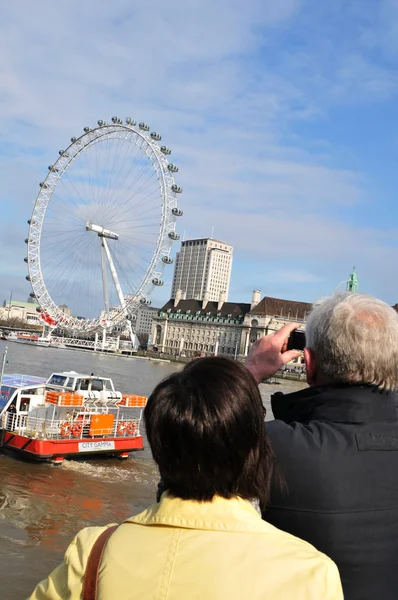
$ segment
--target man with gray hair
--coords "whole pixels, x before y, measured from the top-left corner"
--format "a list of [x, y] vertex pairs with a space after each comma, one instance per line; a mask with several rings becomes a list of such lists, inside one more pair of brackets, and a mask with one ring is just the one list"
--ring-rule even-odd
[[[398, 429], [396, 388], [398, 383], [398, 314], [383, 301], [361, 294], [339, 294], [315, 304], [306, 322], [306, 346], [304, 353], [309, 388], [289, 394], [276, 393], [271, 400], [275, 420], [266, 425], [284, 483], [273, 488], [270, 505], [264, 518], [275, 526], [308, 541], [335, 561], [340, 571], [345, 599], [350, 600], [392, 600], [398, 598]], [[252, 347], [246, 365], [258, 382], [270, 377], [292, 357], [292, 351], [286, 352], [288, 336], [299, 325], [293, 324], [259, 340]]]

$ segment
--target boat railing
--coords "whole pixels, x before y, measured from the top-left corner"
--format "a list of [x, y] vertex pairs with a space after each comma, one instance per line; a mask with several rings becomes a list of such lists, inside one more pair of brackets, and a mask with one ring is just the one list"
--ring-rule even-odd
[[[76, 416], [63, 419], [52, 419], [6, 412], [3, 417], [3, 426], [7, 431], [33, 438], [43, 439], [92, 439], [107, 437], [136, 437], [140, 435], [141, 411], [137, 412], [138, 411], [125, 411], [121, 414], [116, 415], [107, 423], [101, 424], [101, 417], [105, 413], [80, 413]], [[97, 417], [98, 423], [94, 422]]]
[[6, 412], [3, 417], [4, 421], [3, 426], [7, 431], [11, 431], [13, 432], [20, 433], [26, 429], [26, 425], [28, 416], [27, 414], [17, 414], [13, 412]]

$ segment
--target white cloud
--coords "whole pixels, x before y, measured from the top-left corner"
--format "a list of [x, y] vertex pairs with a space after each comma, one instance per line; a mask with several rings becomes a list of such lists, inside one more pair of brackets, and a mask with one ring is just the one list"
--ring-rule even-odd
[[[203, 0], [133, 3], [127, 0], [54, 3], [48, 0], [33, 5], [27, 0], [5, 4], [0, 10], [0, 172], [2, 179], [2, 201], [20, 205], [10, 219], [11, 240], [1, 240], [0, 272], [14, 272], [3, 256], [11, 254], [23, 270], [24, 234], [14, 229], [16, 217], [23, 222], [29, 217], [38, 189], [37, 185], [70, 137], [100, 118], [133, 116], [148, 122], [173, 149], [172, 160], [181, 166], [177, 181], [185, 187], [181, 202], [185, 215], [178, 228], [190, 235], [207, 235], [215, 224], [217, 235], [231, 242], [249, 266], [258, 256], [269, 262], [300, 256], [309, 266], [278, 266], [273, 278], [300, 283], [324, 280], [319, 263], [349, 265], [360, 253], [371, 266], [387, 256], [384, 238], [376, 228], [352, 228], [347, 221], [348, 212], [372, 202], [366, 190], [367, 177], [349, 165], [343, 169], [333, 157], [333, 148], [324, 140], [304, 139], [293, 132], [291, 124], [326, 116], [329, 105], [338, 105], [363, 95], [380, 99], [396, 93], [396, 78], [387, 67], [375, 64], [348, 40], [346, 54], [313, 27], [304, 31], [302, 44], [284, 49], [284, 36], [291, 22], [296, 35], [295, 18], [311, 25], [308, 7], [297, 0], [251, 0], [243, 6], [241, 0]], [[320, 48], [306, 45], [309, 30]], [[327, 10], [315, 2], [313, 12]], [[277, 51], [279, 35], [282, 43]]]

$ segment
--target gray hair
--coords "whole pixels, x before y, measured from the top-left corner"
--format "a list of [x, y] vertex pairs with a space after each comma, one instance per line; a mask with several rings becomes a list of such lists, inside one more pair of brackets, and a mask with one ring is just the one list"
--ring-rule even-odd
[[306, 344], [315, 354], [319, 371], [336, 383], [373, 385], [387, 391], [397, 388], [398, 380], [398, 315], [395, 310], [382, 301], [364, 294], [352, 293], [340, 293], [322, 300], [313, 306], [306, 323]]

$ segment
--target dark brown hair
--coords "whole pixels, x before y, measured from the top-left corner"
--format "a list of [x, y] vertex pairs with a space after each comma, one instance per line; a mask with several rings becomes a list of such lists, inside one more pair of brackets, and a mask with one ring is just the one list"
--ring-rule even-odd
[[176, 497], [201, 501], [210, 501], [216, 494], [228, 499], [235, 495], [247, 499], [259, 498], [262, 511], [266, 507], [274, 464], [274, 456], [265, 430], [263, 406], [258, 387], [250, 372], [242, 365], [229, 359], [220, 357], [209, 357], [194, 361], [186, 365], [182, 372], [171, 375], [157, 386], [149, 398], [144, 413], [147, 434], [154, 459], [158, 465], [165, 489]]

